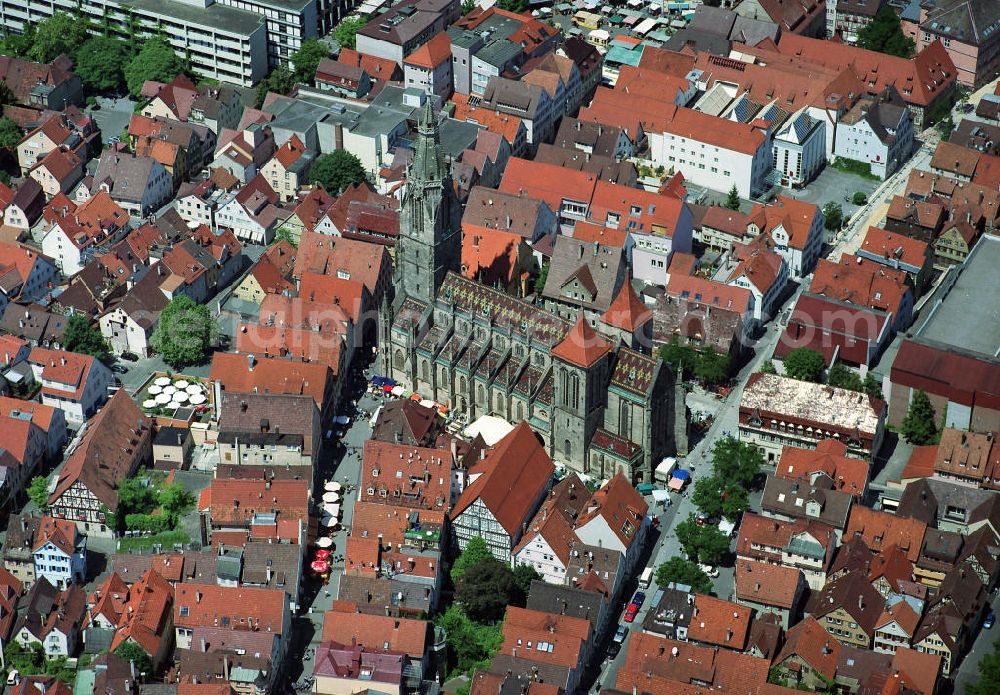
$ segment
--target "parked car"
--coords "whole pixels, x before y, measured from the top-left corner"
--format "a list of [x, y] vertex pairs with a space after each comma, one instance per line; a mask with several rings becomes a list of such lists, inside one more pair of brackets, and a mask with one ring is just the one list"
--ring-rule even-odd
[[696, 515], [695, 520], [698, 525], [703, 526], [709, 523], [710, 517], [706, 512], [700, 511]]
[[630, 623], [634, 621], [640, 606], [633, 602], [629, 604], [626, 610], [623, 618], [626, 623]]
[[707, 575], [711, 578], [716, 578], [719, 576], [719, 572], [718, 568], [710, 565], [702, 564], [698, 564], [699, 568]]
[[139, 359], [139, 357], [133, 353], [125, 351], [120, 354], [121, 359], [133, 362], [137, 362]]
[[983, 621], [983, 629], [991, 629], [995, 622], [995, 614], [991, 609], [985, 617]]
[[624, 641], [627, 636], [628, 632], [628, 628], [624, 625], [619, 625], [615, 633], [613, 638], [613, 642], [620, 644]]
[[632, 598], [632, 602], [637, 604], [640, 608], [644, 602], [645, 598], [645, 593], [642, 591], [637, 591]]

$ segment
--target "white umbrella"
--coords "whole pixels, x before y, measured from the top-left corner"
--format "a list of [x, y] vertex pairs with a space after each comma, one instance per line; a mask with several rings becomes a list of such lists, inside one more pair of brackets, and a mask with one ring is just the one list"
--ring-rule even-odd
[[157, 403], [156, 399], [147, 399], [142, 402], [142, 407], [148, 409], [156, 407]]
[[201, 394], [205, 391], [202, 386], [198, 384], [192, 384], [187, 386], [185, 390], [189, 394], [193, 395], [197, 394]]
[[167, 394], [172, 394], [176, 392], [178, 390], [173, 386], [171, 385], [163, 386], [162, 393]]
[[331, 515], [339, 519], [341, 510], [339, 504], [324, 504], [324, 510]]
[[154, 384], [148, 388], [148, 393], [154, 396], [162, 392], [162, 388]]
[[322, 499], [323, 503], [336, 503], [340, 501], [340, 496], [337, 492], [329, 491], [323, 494]]
[[401, 397], [405, 392], [402, 386], [397, 385], [391, 389], [391, 395], [398, 397]]
[[171, 396], [162, 392], [161, 394], [157, 395], [155, 399], [155, 402], [160, 405], [164, 405], [168, 404], [171, 400]]
[[201, 394], [194, 394], [190, 396], [190, 403], [197, 405], [203, 404], [207, 399], [205, 395]]
[[342, 485], [338, 482], [331, 480], [324, 485], [324, 490], [330, 492], [337, 492], [342, 489]]
[[188, 402], [189, 396], [186, 392], [182, 391], [178, 391], [172, 394], [172, 401], [179, 403], [183, 403]]
[[324, 526], [329, 527], [336, 527], [339, 523], [338, 519], [332, 516], [328, 515], [322, 518], [321, 522]]
[[169, 385], [171, 381], [169, 377], [163, 376], [158, 378], [154, 382], [154, 384], [161, 387]]
[[435, 401], [428, 399], [422, 399], [419, 404], [424, 407], [429, 408], [434, 408], [438, 405]]
[[331, 538], [324, 536], [317, 538], [316, 545], [320, 548], [328, 548], [333, 545], [333, 541]]
[[177, 390], [183, 390], [187, 388], [191, 383], [183, 379], [174, 382], [173, 385]]

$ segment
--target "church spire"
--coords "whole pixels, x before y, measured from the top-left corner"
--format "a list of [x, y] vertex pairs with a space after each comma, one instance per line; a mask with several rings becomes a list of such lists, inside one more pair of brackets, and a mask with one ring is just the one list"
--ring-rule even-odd
[[414, 144], [414, 154], [407, 176], [408, 185], [414, 182], [418, 183], [443, 181], [448, 175], [448, 168], [444, 153], [440, 145], [439, 128], [438, 121], [429, 98], [424, 101], [419, 114], [417, 130], [417, 138]]

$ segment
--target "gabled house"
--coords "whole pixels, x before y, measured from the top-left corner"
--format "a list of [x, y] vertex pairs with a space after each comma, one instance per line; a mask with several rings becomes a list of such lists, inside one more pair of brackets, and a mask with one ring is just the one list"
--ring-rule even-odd
[[92, 197], [78, 205], [67, 201], [63, 206], [50, 210], [53, 221], [42, 240], [42, 251], [54, 260], [64, 275], [69, 276], [77, 274], [94, 255], [123, 238], [127, 232], [130, 215], [106, 190], [98, 190]]
[[528, 662], [560, 667], [565, 670], [565, 676], [554, 683], [567, 692], [574, 692], [583, 674], [584, 667], [594, 645], [593, 628], [588, 620], [571, 616], [510, 606], [507, 610], [502, 624], [503, 640], [499, 654], [522, 658]]
[[772, 205], [755, 204], [750, 213], [747, 231], [751, 236], [768, 235], [773, 243], [773, 250], [784, 258], [791, 274], [795, 278], [802, 278], [812, 272], [820, 255], [825, 237], [823, 216], [818, 206], [786, 196], [778, 195]]
[[150, 341], [160, 314], [170, 301], [160, 286], [167, 277], [163, 266], [158, 264], [130, 288], [114, 307], [100, 315], [98, 323], [102, 335], [108, 342], [112, 352], [117, 355], [127, 352], [144, 357], [150, 355]]
[[562, 585], [566, 582], [566, 573], [574, 547], [580, 542], [574, 531], [576, 520], [588, 501], [585, 486], [576, 474], [570, 474], [554, 485], [527, 527], [513, 553], [512, 561], [515, 566], [522, 564], [532, 566], [545, 582]]
[[33, 552], [36, 578], [44, 578], [60, 591], [73, 583], [83, 583], [86, 573], [86, 537], [81, 534], [73, 522], [48, 516], [44, 516], [40, 519], [33, 546]]
[[127, 598], [121, 605], [121, 613], [109, 648], [113, 652], [124, 644], [134, 644], [149, 656], [155, 673], [172, 654], [174, 633], [173, 620], [174, 589], [155, 569], [148, 569], [140, 579], [128, 587]]
[[106, 193], [123, 208], [131, 213], [146, 216], [156, 211], [170, 200], [174, 192], [173, 177], [161, 163], [152, 157], [125, 154], [107, 150], [101, 158], [89, 190], [83, 193], [90, 198], [102, 191]]
[[20, 230], [27, 231], [41, 218], [46, 199], [45, 193], [42, 187], [34, 178], [28, 177], [14, 190], [14, 194], [4, 208], [3, 213], [3, 223], [7, 226]]
[[53, 259], [36, 251], [25, 245], [0, 242], [0, 315], [11, 301], [30, 302], [42, 300], [51, 290], [58, 279], [58, 269]]
[[219, 225], [231, 229], [238, 239], [245, 242], [260, 244], [270, 244], [279, 225], [291, 214], [290, 210], [279, 207], [280, 197], [262, 174], [255, 176], [240, 189], [235, 195], [219, 208], [217, 218]]
[[24, 608], [14, 626], [11, 639], [17, 641], [24, 649], [34, 642], [42, 643], [46, 657], [51, 658], [62, 656], [67, 657], [75, 654], [81, 637], [81, 630], [86, 610], [86, 594], [77, 584], [71, 584], [61, 591], [56, 589], [45, 578], [39, 578], [24, 598]]
[[218, 135], [224, 128], [236, 128], [243, 110], [240, 92], [232, 86], [224, 85], [205, 85], [199, 88], [184, 75], [179, 75], [167, 84], [149, 81], [143, 87], [144, 94], [150, 94], [149, 101], [143, 106], [142, 115], [152, 118], [159, 117], [168, 118], [202, 124]]
[[213, 169], [220, 167], [227, 170], [241, 183], [246, 184], [258, 174], [261, 168], [273, 155], [276, 149], [276, 143], [270, 127], [258, 122], [243, 125], [241, 130], [224, 129], [219, 135], [215, 152], [215, 157], [209, 167]]
[[772, 614], [778, 617], [780, 626], [786, 630], [797, 621], [801, 600], [807, 587], [801, 571], [793, 567], [787, 567], [749, 560], [739, 559], [735, 565], [735, 602], [753, 609], [758, 614]]
[[727, 284], [748, 289], [754, 297], [754, 319], [759, 323], [764, 323], [774, 316], [789, 281], [789, 273], [787, 261], [774, 250], [774, 243], [769, 236], [761, 235], [747, 243], [734, 242], [730, 250], [728, 261], [733, 266], [726, 280]]
[[227, 631], [250, 631], [273, 634], [278, 640], [277, 658], [273, 668], [281, 671], [280, 660], [284, 658], [290, 637], [291, 618], [287, 594], [279, 589], [219, 586], [205, 583], [183, 582], [175, 587], [173, 614], [176, 645], [177, 649], [191, 649], [194, 642], [194, 634], [197, 629], [217, 627]]
[[554, 466], [534, 431], [523, 421], [490, 450], [480, 464], [484, 472], [464, 490], [452, 510], [450, 517], [459, 548], [464, 548], [472, 537], [479, 536], [485, 539], [493, 555], [503, 562], [508, 562], [528, 523], [548, 489]]
[[175, 209], [186, 222], [198, 225], [207, 225], [213, 228], [217, 227], [216, 216], [219, 208], [230, 200], [232, 192], [240, 185], [240, 181], [226, 169], [219, 167], [211, 168], [209, 176], [199, 182], [182, 184], [176, 195]]
[[837, 543], [837, 534], [833, 528], [813, 521], [799, 520], [783, 523], [754, 513], [745, 513], [737, 535], [736, 554], [738, 559], [764, 562], [801, 570], [810, 588], [814, 590], [821, 589], [826, 582], [827, 574], [832, 565]]
[[291, 278], [294, 267], [297, 250], [288, 240], [280, 239], [269, 247], [233, 291], [233, 295], [245, 301], [259, 304], [267, 294], [292, 294], [295, 290], [295, 285]]
[[585, 544], [618, 551], [624, 556], [623, 571], [627, 573], [634, 568], [641, 554], [651, 519], [647, 515], [648, 505], [626, 476], [619, 472], [593, 494], [584, 506], [576, 520], [575, 535]]
[[95, 123], [88, 117], [77, 119], [69, 117], [66, 113], [54, 113], [43, 119], [38, 126], [26, 133], [17, 146], [17, 158], [22, 174], [26, 175], [52, 151], [62, 148], [74, 153], [82, 159], [86, 159], [100, 133]]
[[[55, 460], [68, 438], [65, 413], [61, 408], [35, 402], [0, 396], [0, 415], [13, 419], [29, 421], [42, 431], [46, 444], [42, 456], [49, 460]], [[30, 349], [25, 349], [20, 352], [25, 360], [30, 353]]]
[[313, 153], [308, 150], [297, 135], [293, 134], [274, 154], [272, 158], [261, 168], [261, 173], [284, 203], [296, 199], [300, 189], [306, 184], [306, 178], [311, 168], [314, 157]]
[[103, 364], [91, 356], [59, 350], [36, 347], [31, 352], [28, 359], [34, 380], [41, 384], [41, 400], [44, 405], [64, 409], [67, 420], [78, 423], [89, 419], [108, 398], [108, 388], [112, 380], [111, 371]]
[[816, 618], [824, 628], [832, 637], [846, 646], [854, 646], [865, 649], [872, 649], [876, 626], [887, 602], [867, 580], [863, 573], [853, 572], [828, 582], [821, 591], [814, 592], [805, 609], [808, 614]]
[[29, 171], [29, 176], [39, 183], [47, 196], [51, 197], [59, 193], [68, 193], [84, 177], [84, 160], [74, 152], [64, 148], [60, 147], [50, 151]]
[[74, 521], [78, 528], [89, 536], [113, 536], [117, 530], [107, 526], [106, 510], [114, 514], [118, 507], [117, 481], [130, 476], [142, 465], [148, 463], [151, 457], [151, 427], [148, 418], [144, 416], [126, 391], [122, 389], [118, 391], [98, 413], [84, 425], [78, 444], [60, 471], [49, 497], [49, 506], [54, 517]]

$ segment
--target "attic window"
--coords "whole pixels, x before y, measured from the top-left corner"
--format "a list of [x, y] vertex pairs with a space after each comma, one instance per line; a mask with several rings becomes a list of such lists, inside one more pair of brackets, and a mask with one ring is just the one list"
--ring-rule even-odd
[[189, 607], [187, 606], [181, 606], [180, 609], [179, 613], [181, 617], [187, 617], [189, 614]]

